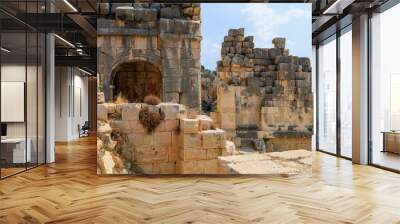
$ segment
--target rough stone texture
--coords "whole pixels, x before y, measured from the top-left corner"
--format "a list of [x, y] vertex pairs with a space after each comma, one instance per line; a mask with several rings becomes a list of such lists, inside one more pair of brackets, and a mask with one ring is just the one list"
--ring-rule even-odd
[[[118, 104], [106, 103], [98, 105], [101, 116], [98, 121], [98, 166], [101, 174], [107, 174], [111, 173], [118, 174], [124, 173], [143, 174], [216, 174], [219, 172], [218, 157], [238, 154], [234, 144], [226, 141], [225, 131], [219, 129], [215, 129], [211, 118], [205, 115], [198, 115], [192, 118], [187, 118], [185, 107], [179, 104], [165, 102], [154, 106], [141, 103], [130, 103]], [[138, 120], [139, 112], [141, 107], [148, 107], [152, 110], [160, 110], [165, 114], [164, 118], [160, 124], [153, 132], [149, 133], [147, 131]], [[123, 116], [115, 116], [115, 113], [121, 113]]]
[[302, 173], [311, 172], [312, 162], [312, 152], [305, 150], [294, 150], [290, 151], [283, 152], [263, 153], [251, 153], [243, 155], [235, 155], [231, 156], [219, 157], [219, 173], [244, 174], [277, 174], [292, 175]]
[[130, 102], [142, 102], [144, 97], [149, 94], [157, 95], [165, 102], [173, 102], [183, 104], [188, 107], [188, 111], [200, 111], [201, 103], [201, 96], [200, 92], [201, 84], [200, 43], [201, 39], [200, 24], [200, 4], [195, 3], [181, 4], [147, 3], [101, 3], [100, 15], [98, 19], [98, 65], [99, 81], [102, 85], [104, 96], [106, 102], [114, 101], [119, 94], [123, 96]]
[[[268, 150], [268, 146], [256, 139], [272, 143], [275, 151], [297, 149], [301, 148], [310, 149], [311, 145], [302, 144], [305, 138], [311, 140], [313, 120], [313, 95], [311, 91], [311, 66], [308, 58], [294, 56], [289, 54], [289, 50], [285, 48], [285, 37], [273, 38], [273, 48], [254, 48], [254, 38], [250, 36], [244, 37], [244, 29], [230, 29], [222, 44], [221, 53], [221, 61], [217, 61], [217, 109], [218, 115], [212, 115], [219, 118], [217, 126], [229, 133], [229, 140], [234, 140], [237, 147], [249, 146], [261, 151]], [[294, 144], [298, 140], [300, 144]], [[291, 141], [286, 141], [288, 137]]]
[[[118, 104], [106, 103], [98, 105], [105, 117], [98, 121], [97, 142], [97, 162], [99, 174], [284, 174], [289, 175], [307, 171], [311, 166], [311, 152], [302, 150], [267, 153], [252, 152], [243, 154], [238, 150], [233, 142], [225, 140], [229, 133], [214, 127], [213, 121], [208, 116], [198, 115], [193, 118], [188, 118], [182, 105], [171, 103], [162, 103], [152, 108], [159, 109], [171, 114], [151, 134], [147, 132], [137, 119], [137, 109], [150, 106], [139, 103], [130, 103]], [[311, 143], [306, 136], [301, 142], [296, 138], [273, 138], [268, 141], [268, 146], [274, 147], [281, 143], [283, 148], [289, 146], [283, 142], [291, 142], [294, 150]], [[263, 131], [240, 133], [244, 136], [263, 136]], [[121, 117], [114, 116], [115, 113], [123, 113]], [[178, 116], [172, 115], [176, 113]]]

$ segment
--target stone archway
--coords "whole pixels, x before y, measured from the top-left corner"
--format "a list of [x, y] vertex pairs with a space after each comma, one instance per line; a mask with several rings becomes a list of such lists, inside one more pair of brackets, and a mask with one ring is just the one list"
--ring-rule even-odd
[[154, 65], [148, 62], [144, 61], [134, 61], [132, 62], [128, 62], [122, 63], [115, 68], [112, 73], [113, 75], [111, 80], [113, 87], [112, 91], [114, 100], [120, 93], [124, 97], [130, 102], [143, 102], [144, 97], [150, 94], [156, 95], [162, 99], [162, 76], [160, 70]]

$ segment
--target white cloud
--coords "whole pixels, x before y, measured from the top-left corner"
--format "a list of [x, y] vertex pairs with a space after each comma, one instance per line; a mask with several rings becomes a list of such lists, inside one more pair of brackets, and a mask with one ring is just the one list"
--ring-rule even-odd
[[280, 27], [288, 24], [297, 20], [305, 17], [309, 17], [307, 10], [296, 9], [292, 8], [287, 10], [283, 12], [279, 12], [270, 7], [266, 4], [247, 4], [241, 11], [245, 16], [246, 20], [252, 25], [251, 30], [245, 32], [250, 33], [255, 36], [255, 42], [257, 45], [257, 47], [265, 47], [270, 45], [272, 39], [278, 35], [277, 31]]

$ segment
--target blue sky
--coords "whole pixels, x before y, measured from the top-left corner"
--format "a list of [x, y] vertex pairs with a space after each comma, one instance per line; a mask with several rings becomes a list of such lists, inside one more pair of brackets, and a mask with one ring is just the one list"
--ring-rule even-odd
[[266, 48], [272, 48], [271, 40], [275, 37], [286, 37], [286, 46], [289, 50], [290, 54], [305, 57], [311, 57], [312, 52], [311, 41], [312, 43], [311, 28], [311, 4], [297, 3], [299, 4], [276, 3], [202, 3], [201, 15], [202, 23], [201, 28], [203, 39], [202, 38], [201, 61], [206, 68], [214, 70], [216, 66], [216, 61], [220, 59], [220, 51], [224, 36], [227, 35], [229, 28], [245, 28], [245, 36], [254, 36], [255, 47]]

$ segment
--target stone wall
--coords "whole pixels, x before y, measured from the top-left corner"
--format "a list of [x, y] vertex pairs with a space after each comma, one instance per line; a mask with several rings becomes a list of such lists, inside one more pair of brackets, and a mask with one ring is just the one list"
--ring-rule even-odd
[[[202, 115], [198, 115], [193, 118], [188, 118], [186, 109], [183, 105], [175, 103], [162, 103], [158, 105], [150, 105], [138, 103], [128, 103], [122, 104], [104, 103], [98, 105], [98, 174], [105, 174], [214, 174], [219, 173], [218, 157], [237, 154], [234, 144], [226, 140], [225, 132], [214, 127], [213, 122], [208, 116]], [[143, 126], [139, 119], [139, 113], [143, 107], [147, 107], [151, 111], [157, 111], [163, 114], [163, 120], [154, 131], [150, 132]]]
[[182, 4], [138, 3], [99, 3], [99, 10], [100, 15], [97, 21], [98, 27], [98, 68], [99, 78], [103, 88], [106, 102], [112, 102], [115, 97], [113, 89], [115, 86], [114, 79], [121, 65], [141, 61], [149, 63], [158, 69], [161, 74], [162, 80], [161, 93], [162, 101], [174, 102], [186, 105], [189, 110], [200, 111], [200, 75], [201, 71], [200, 56], [200, 43], [201, 39], [200, 24], [200, 5], [188, 3]]
[[[229, 30], [228, 35], [224, 37], [221, 52], [221, 61], [217, 62], [218, 83], [217, 88], [217, 107], [218, 113], [211, 115], [219, 121], [219, 126], [227, 131], [229, 139], [234, 139], [236, 146], [254, 146], [258, 139], [273, 140], [275, 146], [274, 150], [285, 150], [295, 148], [296, 146], [285, 144], [287, 138], [303, 142], [311, 139], [313, 123], [313, 95], [311, 89], [311, 66], [308, 58], [294, 56], [289, 54], [289, 50], [285, 48], [285, 38], [273, 38], [273, 48], [254, 48], [253, 36], [244, 36], [244, 28]], [[307, 147], [303, 144], [298, 145], [310, 150], [311, 144]]]

